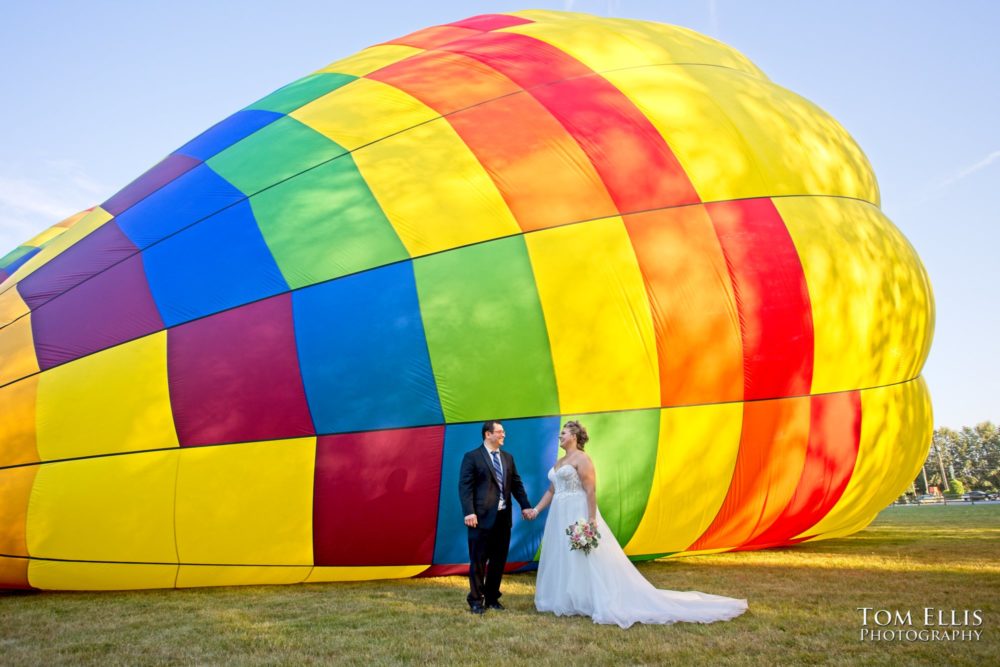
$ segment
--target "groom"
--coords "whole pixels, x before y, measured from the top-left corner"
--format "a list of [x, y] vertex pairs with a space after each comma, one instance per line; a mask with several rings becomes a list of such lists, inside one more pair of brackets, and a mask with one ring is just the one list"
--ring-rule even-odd
[[531, 506], [511, 455], [501, 451], [506, 436], [501, 422], [489, 420], [482, 425], [483, 444], [466, 453], [462, 461], [459, 478], [459, 495], [467, 528], [470, 560], [470, 591], [467, 598], [472, 613], [483, 614], [486, 608], [503, 611], [504, 607], [499, 601], [501, 581], [509, 549], [512, 521], [511, 494], [522, 508], [522, 517], [529, 521], [537, 516]]

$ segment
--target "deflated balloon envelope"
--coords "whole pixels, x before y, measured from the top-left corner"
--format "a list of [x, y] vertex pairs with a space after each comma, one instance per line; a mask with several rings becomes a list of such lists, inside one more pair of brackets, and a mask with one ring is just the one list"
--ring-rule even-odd
[[[637, 557], [757, 548], [846, 535], [862, 528], [912, 480], [926, 453], [931, 427], [930, 403], [920, 372], [932, 338], [933, 307], [929, 281], [912, 247], [880, 210], [876, 180], [863, 153], [843, 128], [820, 108], [775, 84], [733, 49], [680, 27], [560, 12], [529, 11], [473, 17], [376, 45], [289, 84], [210, 128], [102, 204], [61, 224], [0, 259], [0, 586], [52, 589], [115, 589], [365, 579], [462, 572], [468, 555], [456, 480], [462, 454], [479, 444], [482, 419], [504, 419], [510, 449], [533, 501], [546, 490], [561, 420], [577, 417], [589, 428], [602, 514], [629, 555]], [[509, 561], [515, 569], [535, 560], [543, 523], [515, 521]]]

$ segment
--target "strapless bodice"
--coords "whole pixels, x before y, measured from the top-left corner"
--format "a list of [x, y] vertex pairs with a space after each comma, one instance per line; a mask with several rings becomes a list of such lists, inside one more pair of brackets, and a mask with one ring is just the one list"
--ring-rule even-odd
[[551, 468], [547, 476], [554, 487], [554, 494], [557, 496], [568, 494], [584, 493], [581, 480], [573, 465], [564, 464], [557, 469]]

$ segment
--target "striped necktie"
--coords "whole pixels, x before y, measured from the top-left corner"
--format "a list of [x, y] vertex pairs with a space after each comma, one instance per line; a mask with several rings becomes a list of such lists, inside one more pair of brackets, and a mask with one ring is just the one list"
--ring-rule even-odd
[[503, 474], [500, 463], [498, 451], [493, 451], [491, 454], [494, 473], [495, 477], [500, 488], [503, 489]]

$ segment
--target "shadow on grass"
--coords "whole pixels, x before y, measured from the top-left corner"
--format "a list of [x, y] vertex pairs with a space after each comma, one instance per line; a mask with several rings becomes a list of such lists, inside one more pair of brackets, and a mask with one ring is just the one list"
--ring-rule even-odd
[[[996, 625], [1000, 595], [996, 540], [1000, 511], [963, 508], [930, 514], [923, 509], [886, 511], [867, 529], [852, 536], [780, 549], [717, 554], [640, 563], [638, 568], [657, 588], [700, 591], [749, 599], [749, 612], [733, 621], [708, 625], [636, 626], [628, 630], [594, 624], [582, 617], [561, 618], [534, 611], [535, 573], [508, 575], [504, 581], [506, 611], [475, 617], [465, 610], [466, 578], [454, 577], [346, 583], [95, 593], [5, 593], [0, 598], [0, 662], [12, 664], [329, 664], [397, 664], [419, 662], [434, 664], [565, 664], [571, 658], [576, 662], [643, 664], [952, 664], [992, 664], [1000, 649]], [[860, 642], [861, 607], [910, 611], [918, 619], [924, 609], [982, 609], [985, 618], [983, 639], [975, 643], [917, 643], [876, 644]]]

